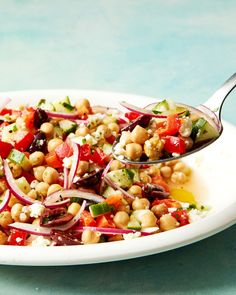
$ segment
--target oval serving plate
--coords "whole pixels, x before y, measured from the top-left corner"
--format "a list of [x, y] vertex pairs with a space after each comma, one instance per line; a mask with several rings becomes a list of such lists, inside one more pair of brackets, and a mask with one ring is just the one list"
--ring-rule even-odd
[[[186, 187], [195, 194], [198, 201], [211, 207], [211, 209], [208, 216], [200, 220], [188, 225], [174, 230], [140, 238], [115, 242], [78, 246], [44, 247], [33, 247], [1, 246], [0, 257], [0, 264], [17, 265], [64, 265], [87, 264], [121, 260], [133, 258], [162, 252], [189, 244], [210, 236], [226, 228], [235, 223], [236, 219], [236, 190], [234, 172], [234, 168], [236, 165], [236, 158], [234, 148], [236, 144], [236, 127], [228, 123], [224, 122], [224, 131], [222, 137], [214, 144], [204, 150], [186, 158], [187, 164], [191, 166], [193, 170], [192, 180]], [[32, 90], [28, 91], [21, 91], [0, 93], [0, 99], [8, 97], [12, 98], [11, 106], [16, 106], [28, 102], [34, 105], [40, 98], [46, 98], [52, 100], [63, 98], [67, 95], [74, 101], [78, 98], [86, 97], [90, 100], [92, 105], [100, 105], [116, 107], [120, 108], [119, 101], [123, 100], [141, 106], [154, 102], [155, 98], [120, 93], [80, 90]]]

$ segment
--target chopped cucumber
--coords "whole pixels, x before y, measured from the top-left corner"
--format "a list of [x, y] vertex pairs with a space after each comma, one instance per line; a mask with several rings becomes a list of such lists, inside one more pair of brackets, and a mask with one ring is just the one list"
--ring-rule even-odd
[[170, 109], [168, 101], [166, 99], [156, 104], [154, 108], [152, 109], [153, 113], [158, 114], [162, 113], [163, 112], [168, 111]]
[[193, 122], [193, 126], [191, 134], [191, 138], [194, 140], [202, 133], [207, 122], [204, 118], [200, 118], [195, 122]]
[[127, 226], [128, 229], [139, 230], [141, 230], [141, 225], [139, 221], [132, 215], [130, 216], [130, 220]]
[[110, 155], [112, 152], [112, 145], [108, 143], [105, 143], [102, 148], [103, 152], [108, 155]]
[[17, 179], [16, 180], [17, 185], [20, 189], [20, 190], [26, 194], [30, 192], [31, 189], [29, 184], [25, 177], [21, 177]]
[[106, 186], [108, 187], [104, 190], [103, 195], [104, 198], [108, 198], [110, 195], [114, 195], [116, 192], [112, 187], [108, 186]]
[[134, 169], [126, 169], [132, 171], [133, 175], [133, 182], [140, 182], [140, 178], [138, 169], [132, 168]]
[[63, 132], [68, 135], [68, 134], [73, 133], [76, 131], [77, 125], [77, 124], [72, 121], [65, 119], [60, 121], [59, 120], [59, 125]]
[[130, 170], [132, 169], [122, 169], [118, 170], [112, 171], [107, 174], [108, 177], [119, 186], [122, 188], [129, 188], [133, 183], [134, 173]]
[[28, 171], [31, 169], [31, 165], [29, 160], [24, 153], [21, 152], [15, 149], [12, 149], [8, 157], [9, 160], [15, 163], [20, 165], [21, 166], [23, 170]]
[[55, 126], [54, 129], [54, 139], [56, 137], [63, 138], [64, 132], [63, 134], [63, 130], [58, 126]]
[[74, 109], [74, 108], [71, 104], [69, 97], [67, 96], [64, 100], [58, 101], [53, 102], [53, 106], [54, 106], [56, 112], [68, 113], [69, 111], [69, 113], [73, 111]]
[[103, 202], [102, 203], [94, 204], [89, 206], [90, 214], [91, 212], [92, 217], [97, 217], [97, 216], [105, 214], [113, 211], [113, 207], [108, 204], [109, 203]]
[[171, 100], [166, 100], [166, 99], [156, 104], [154, 108], [152, 110], [154, 114], [163, 114], [168, 115], [178, 113], [178, 114], [182, 113], [186, 111], [186, 108], [179, 106], [178, 106]]
[[219, 133], [217, 129], [212, 126], [208, 121], [203, 118], [199, 118], [196, 122], [193, 123], [193, 127], [191, 135], [191, 138], [196, 141], [194, 142], [196, 143], [209, 140], [219, 136]]
[[44, 110], [51, 111], [55, 111], [55, 109], [52, 103], [46, 101], [46, 99], [41, 99], [38, 104], [37, 107], [38, 107]]

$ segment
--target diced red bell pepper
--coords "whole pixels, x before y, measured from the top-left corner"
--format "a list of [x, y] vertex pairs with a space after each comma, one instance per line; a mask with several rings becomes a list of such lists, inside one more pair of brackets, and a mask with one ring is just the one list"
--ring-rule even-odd
[[125, 112], [125, 117], [131, 121], [132, 121], [136, 119], [140, 116], [138, 113], [134, 112], [127, 112], [126, 114]]
[[17, 136], [17, 142], [15, 144], [15, 148], [18, 150], [23, 152], [27, 150], [27, 149], [30, 145], [34, 139], [34, 135], [31, 133], [27, 131], [21, 131]]
[[62, 162], [57, 155], [55, 151], [53, 151], [49, 153], [45, 156], [45, 160], [47, 164], [47, 165], [53, 168], [61, 168], [62, 166]]
[[10, 109], [4, 108], [0, 111], [0, 115], [3, 116], [7, 114], [11, 115], [12, 114], [12, 110]]
[[101, 215], [96, 218], [96, 226], [99, 228], [115, 228], [116, 226], [110, 215], [106, 214], [107, 215]]
[[87, 161], [91, 160], [91, 149], [89, 144], [83, 144], [82, 146], [81, 144], [80, 151], [80, 160]]
[[112, 135], [107, 138], [106, 139], [109, 144], [113, 144], [116, 138], [114, 135]]
[[171, 214], [180, 224], [180, 226], [183, 226], [189, 224], [189, 219], [187, 210], [177, 210], [171, 213]]
[[36, 179], [37, 178], [33, 177], [35, 176], [30, 173], [23, 170], [22, 172], [22, 176], [26, 178], [26, 180], [30, 183]]
[[8, 156], [13, 147], [11, 144], [6, 142], [0, 141], [0, 156], [4, 159], [6, 159]]
[[95, 220], [87, 210], [84, 210], [81, 215], [80, 220], [80, 225], [85, 226], [96, 226], [96, 222]]
[[66, 157], [69, 157], [73, 155], [73, 150], [71, 146], [66, 142], [63, 143], [56, 148], [55, 151], [59, 159], [62, 160]]
[[92, 155], [92, 160], [93, 162], [98, 164], [99, 166], [103, 166], [108, 162], [109, 158], [109, 156], [103, 152], [100, 148], [96, 148], [96, 149]]
[[112, 206], [115, 206], [113, 207], [117, 210], [122, 204], [122, 199], [123, 199], [121, 195], [111, 195], [107, 198], [106, 199], [106, 203], [107, 203]]
[[9, 237], [8, 244], [14, 246], [25, 246], [26, 244], [27, 233], [23, 231], [14, 229], [13, 230], [12, 228], [11, 233]]
[[166, 138], [165, 136], [164, 150], [168, 152], [168, 153], [172, 153], [183, 154], [186, 152], [186, 147], [185, 142], [182, 138], [173, 136], [167, 136]]
[[181, 124], [179, 117], [178, 119], [178, 114], [172, 114], [168, 116], [167, 115], [167, 119], [166, 124], [164, 128], [161, 128], [157, 129], [157, 131], [160, 136], [173, 135], [177, 134], [180, 128]]
[[34, 129], [34, 122], [35, 110], [32, 108], [28, 108], [27, 110], [27, 114], [24, 118], [24, 121], [27, 129], [32, 130]]

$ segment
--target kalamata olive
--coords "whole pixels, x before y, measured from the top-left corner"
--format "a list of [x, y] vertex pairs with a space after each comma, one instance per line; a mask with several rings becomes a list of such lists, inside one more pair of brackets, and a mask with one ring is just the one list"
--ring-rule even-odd
[[48, 116], [47, 114], [43, 109], [37, 108], [34, 114], [34, 125], [36, 128], [40, 128], [40, 126], [44, 123], [48, 121]]
[[36, 151], [40, 151], [45, 152], [46, 150], [47, 145], [46, 136], [43, 132], [38, 132], [34, 137], [34, 139], [30, 146], [29, 146], [28, 150], [31, 154], [32, 153]]
[[145, 184], [142, 188], [142, 193], [143, 197], [144, 197], [150, 200], [159, 199], [165, 199], [169, 197], [169, 193], [164, 190], [164, 188], [158, 185], [154, 184]]
[[121, 131], [131, 131], [138, 125], [139, 125], [144, 128], [145, 128], [149, 125], [151, 118], [151, 116], [143, 115], [141, 116], [140, 116], [136, 119], [130, 124], [124, 127]]
[[89, 174], [88, 176], [81, 178], [77, 181], [75, 183], [76, 186], [81, 187], [79, 186], [88, 187], [93, 187], [100, 182], [103, 169], [99, 169], [98, 171], [94, 171]]
[[54, 209], [46, 209], [42, 215], [40, 219], [40, 225], [46, 227], [56, 226], [64, 224], [70, 221], [73, 217], [73, 215], [69, 213], [66, 212], [68, 211], [64, 208], [56, 208]]
[[71, 232], [65, 232], [58, 230], [52, 230], [50, 237], [54, 241], [56, 246], [76, 245], [80, 245], [81, 243], [81, 241]]

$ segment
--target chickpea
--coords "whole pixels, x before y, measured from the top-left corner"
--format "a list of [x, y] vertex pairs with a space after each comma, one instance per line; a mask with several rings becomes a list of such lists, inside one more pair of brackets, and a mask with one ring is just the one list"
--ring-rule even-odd
[[0, 195], [1, 195], [6, 191], [7, 187], [5, 182], [4, 181], [0, 181]]
[[37, 190], [34, 189], [30, 190], [30, 191], [27, 195], [31, 198], [35, 200], [36, 200], [38, 196], [36, 191]]
[[84, 99], [86, 98], [77, 100], [76, 104], [75, 105], [76, 108], [79, 114], [84, 115], [82, 114], [87, 114], [89, 113], [91, 109], [90, 104], [88, 100], [89, 99]]
[[164, 214], [166, 215], [161, 216], [159, 222], [159, 224], [161, 231], [166, 231], [177, 228], [179, 224], [178, 223], [176, 219], [172, 216], [168, 214]]
[[74, 202], [70, 204], [68, 208], [67, 213], [69, 213], [73, 215], [74, 216], [79, 212], [80, 208], [81, 207], [79, 203], [76, 203]]
[[140, 180], [145, 183], [151, 183], [152, 182], [152, 178], [145, 172], [140, 172], [139, 177], [140, 175]]
[[89, 167], [89, 162], [87, 161], [81, 161], [83, 160], [79, 161], [79, 164], [77, 170], [77, 174], [80, 176], [84, 175], [87, 171], [88, 173]]
[[55, 169], [51, 167], [48, 167], [44, 170], [43, 175], [43, 181], [49, 184], [52, 184], [57, 182], [59, 175], [59, 174], [56, 169]]
[[7, 240], [8, 239], [6, 234], [2, 231], [0, 231], [0, 245], [2, 245], [6, 244]]
[[30, 154], [29, 159], [30, 162], [33, 167], [36, 166], [42, 165], [44, 161], [44, 153], [43, 153], [40, 151], [35, 151], [37, 152], [32, 152], [34, 153]]
[[36, 180], [41, 181], [43, 180], [43, 174], [46, 168], [45, 166], [40, 166], [33, 168], [33, 172], [36, 179]]
[[110, 171], [113, 171], [124, 168], [125, 166], [123, 163], [117, 160], [113, 160], [110, 166]]
[[19, 203], [16, 203], [16, 204], [12, 206], [11, 211], [11, 216], [14, 221], [19, 222], [20, 220], [20, 214], [22, 213], [23, 205]]
[[[96, 132], [100, 133], [106, 138], [110, 137], [111, 135], [111, 131], [106, 125], [102, 124], [98, 126], [96, 130]], [[109, 123], [112, 124], [114, 123]]]
[[168, 207], [164, 204], [157, 204], [159, 205], [154, 205], [151, 209], [151, 210], [155, 215], [156, 216], [159, 218], [163, 215], [168, 213]]
[[40, 126], [40, 131], [44, 132], [47, 138], [51, 138], [53, 136], [54, 132], [54, 127], [52, 123], [46, 122], [44, 123]]
[[38, 196], [42, 197], [46, 197], [47, 196], [47, 192], [49, 188], [49, 184], [44, 182], [39, 182], [41, 183], [38, 183], [35, 189], [38, 195]]
[[14, 204], [19, 203], [20, 203], [20, 202], [12, 193], [8, 204], [8, 206], [11, 208]]
[[132, 202], [132, 206], [133, 210], [148, 209], [149, 209], [150, 203], [148, 200], [149, 199], [143, 198], [134, 198], [136, 199]]
[[2, 228], [7, 228], [9, 224], [13, 223], [14, 220], [12, 219], [11, 214], [9, 211], [4, 211], [0, 213], [0, 226], [4, 227]]
[[30, 218], [29, 213], [23, 212], [21, 213], [20, 213], [19, 217], [19, 221], [24, 223], [28, 222]]
[[113, 122], [114, 123], [109, 123], [108, 125], [109, 131], [110, 129], [113, 133], [114, 132], [118, 134], [120, 130], [120, 128], [118, 124]]
[[165, 178], [170, 178], [172, 173], [172, 169], [168, 166], [164, 166], [160, 169], [161, 175]]
[[131, 136], [131, 132], [129, 131], [124, 131], [121, 133], [120, 142], [121, 144], [126, 145], [130, 143], [132, 143]]
[[147, 131], [147, 130], [142, 127], [138, 125], [133, 129], [133, 131], [131, 133], [131, 139], [134, 143], [143, 144], [144, 144], [145, 141], [148, 140], [149, 136], [148, 132]]
[[40, 218], [35, 218], [32, 223], [34, 225], [35, 225], [39, 226], [40, 224]]
[[126, 145], [126, 155], [128, 159], [132, 160], [136, 160], [140, 158], [142, 154], [142, 146], [140, 144], [136, 143], [131, 143]]
[[152, 159], [150, 160], [155, 160], [160, 158], [161, 153], [164, 147], [164, 144], [162, 140], [160, 140], [158, 136], [155, 136], [151, 138], [150, 139], [145, 141], [144, 146], [144, 151], [148, 158]]
[[47, 196], [51, 195], [51, 194], [60, 190], [62, 190], [62, 186], [58, 184], [54, 184], [50, 185], [47, 192]]
[[175, 172], [171, 175], [171, 181], [176, 184], [182, 184], [186, 182], [187, 181], [187, 177], [183, 172], [177, 171]]
[[127, 201], [125, 200], [123, 200], [127, 202], [125, 203], [123, 203], [122, 201], [122, 204], [116, 209], [119, 211], [123, 211], [129, 214], [130, 214], [130, 207]]
[[172, 160], [164, 163], [166, 164], [164, 165], [172, 167], [173, 166], [180, 161], [178, 160]]
[[154, 165], [151, 166], [148, 170], [148, 174], [153, 176], [161, 174], [160, 173], [160, 169], [162, 166], [161, 162], [160, 164]]
[[20, 177], [22, 173], [22, 169], [20, 165], [12, 162], [10, 162], [9, 165], [10, 168], [14, 178], [16, 178]]
[[140, 186], [136, 185], [133, 185], [129, 188], [128, 193], [129, 193], [134, 196], [137, 197], [141, 198], [142, 196], [142, 190]]
[[147, 211], [149, 212], [144, 213], [142, 217], [141, 218], [141, 224], [142, 228], [153, 227], [157, 226], [156, 225], [157, 219], [153, 212], [151, 211]]
[[127, 227], [129, 220], [129, 214], [127, 212], [123, 211], [118, 211], [115, 215], [113, 219], [113, 220], [118, 228], [119, 228], [123, 229]]
[[59, 138], [54, 138], [48, 141], [48, 143], [47, 148], [49, 153], [50, 152], [51, 152], [55, 150], [56, 148], [57, 147], [63, 143], [63, 140]]
[[76, 130], [75, 135], [78, 136], [82, 136], [83, 137], [87, 135], [88, 134], [90, 134], [90, 129], [88, 127], [84, 126], [83, 126], [81, 127], [80, 127]]
[[183, 162], [179, 162], [175, 164], [173, 168], [174, 173], [175, 172], [178, 171], [182, 172], [186, 175], [189, 175], [191, 171], [189, 167], [187, 167]]
[[102, 235], [98, 232], [89, 230], [84, 230], [81, 236], [81, 240], [83, 243], [84, 244], [94, 244], [99, 242], [100, 240], [100, 236]]

